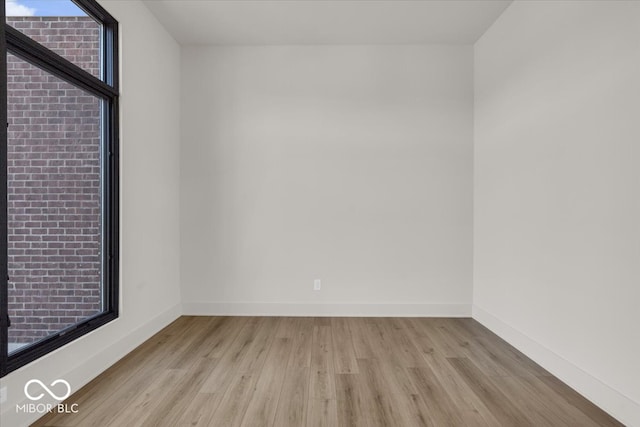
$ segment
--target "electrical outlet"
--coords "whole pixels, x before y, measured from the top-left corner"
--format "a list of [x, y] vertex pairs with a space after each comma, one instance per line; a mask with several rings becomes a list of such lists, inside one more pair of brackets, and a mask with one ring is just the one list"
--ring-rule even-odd
[[315, 279], [313, 285], [313, 289], [314, 291], [318, 291], [321, 290], [321, 280], [319, 279]]

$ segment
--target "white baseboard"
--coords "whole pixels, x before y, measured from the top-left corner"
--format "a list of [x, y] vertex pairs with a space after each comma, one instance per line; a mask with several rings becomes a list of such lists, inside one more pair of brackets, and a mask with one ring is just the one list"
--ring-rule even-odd
[[[181, 305], [177, 304], [132, 331], [111, 345], [105, 350], [84, 361], [71, 371], [59, 376], [59, 378], [63, 378], [73, 385], [75, 391], [84, 386], [123, 357], [177, 318], [181, 316]], [[39, 419], [44, 414], [34, 413], [17, 413], [15, 405], [7, 404], [0, 415], [0, 426], [27, 426]], [[17, 404], [23, 405], [32, 401], [25, 399]], [[58, 403], [54, 401], [47, 402], [43, 403]]]
[[321, 303], [271, 303], [249, 302], [188, 302], [183, 304], [183, 315], [267, 316], [326, 317], [330, 316], [355, 317], [471, 317], [471, 304], [408, 304], [399, 303], [379, 304]]
[[640, 427], [640, 405], [624, 395], [542, 345], [476, 305], [473, 305], [473, 318], [509, 343], [599, 407], [627, 426]]

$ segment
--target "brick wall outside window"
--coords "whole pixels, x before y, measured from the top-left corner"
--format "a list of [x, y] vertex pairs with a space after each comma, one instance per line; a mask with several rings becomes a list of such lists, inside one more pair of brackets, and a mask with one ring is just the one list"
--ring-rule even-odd
[[[8, 55], [8, 185], [9, 313], [12, 324], [9, 330], [9, 343], [17, 344], [34, 342], [101, 311], [100, 258], [100, 104], [98, 99], [14, 56]], [[88, 17], [7, 17], [7, 23], [93, 74], [99, 76], [99, 25]]]

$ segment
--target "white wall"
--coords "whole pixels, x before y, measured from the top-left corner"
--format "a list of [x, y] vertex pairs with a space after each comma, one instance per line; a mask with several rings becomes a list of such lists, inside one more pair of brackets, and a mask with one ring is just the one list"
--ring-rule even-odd
[[[470, 46], [257, 46], [249, 47], [185, 47], [182, 53], [182, 296], [186, 313], [279, 314], [364, 314], [387, 315], [438, 314], [461, 315], [470, 313], [472, 265], [472, 51]], [[313, 279], [322, 279], [322, 291], [312, 291]]]
[[[181, 313], [179, 300], [190, 313], [278, 314], [467, 315], [472, 291], [472, 250], [474, 246], [474, 316], [629, 425], [638, 425], [640, 320], [636, 306], [640, 296], [640, 160], [638, 119], [640, 115], [640, 2], [515, 2], [475, 46], [475, 64], [470, 46], [404, 46], [192, 47], [182, 50], [182, 100], [180, 104], [180, 48], [139, 2], [103, 1], [122, 25], [122, 301], [120, 319], [1, 379], [9, 400], [2, 405], [2, 425], [23, 426], [37, 417], [16, 416], [14, 404], [23, 402], [22, 388], [28, 379], [68, 379], [76, 390]], [[472, 65], [475, 69], [475, 166], [472, 161]], [[472, 171], [475, 167], [475, 241], [472, 245]], [[315, 278], [323, 279], [322, 292], [310, 290]]]
[[475, 46], [475, 129], [474, 316], [518, 346], [572, 386], [629, 425], [640, 425], [640, 311], [637, 306], [640, 300], [640, 2], [555, 1], [557, 2], [514, 2]]
[[2, 404], [1, 426], [26, 426], [41, 415], [16, 414], [16, 405], [24, 403], [23, 387], [29, 379], [36, 378], [47, 384], [58, 378], [67, 379], [75, 391], [180, 314], [179, 267], [179, 86], [180, 82], [179, 47], [139, 1], [102, 1], [103, 5], [119, 20], [121, 27], [122, 68], [121, 127], [121, 313], [120, 318], [50, 354], [2, 378], [0, 386], [7, 387], [7, 401]]

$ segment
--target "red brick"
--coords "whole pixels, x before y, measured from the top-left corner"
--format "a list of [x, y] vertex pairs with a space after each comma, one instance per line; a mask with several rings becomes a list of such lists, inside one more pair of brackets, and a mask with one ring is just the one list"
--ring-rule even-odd
[[[12, 286], [9, 292], [9, 307], [12, 323], [9, 333], [9, 342], [32, 342], [98, 312], [100, 307], [99, 203], [100, 199], [99, 128], [100, 105], [97, 99], [9, 54], [8, 58], [9, 124], [8, 168], [9, 176], [9, 267]], [[99, 37], [97, 24], [88, 18], [30, 17], [7, 17], [8, 23], [98, 77], [98, 49]]]

